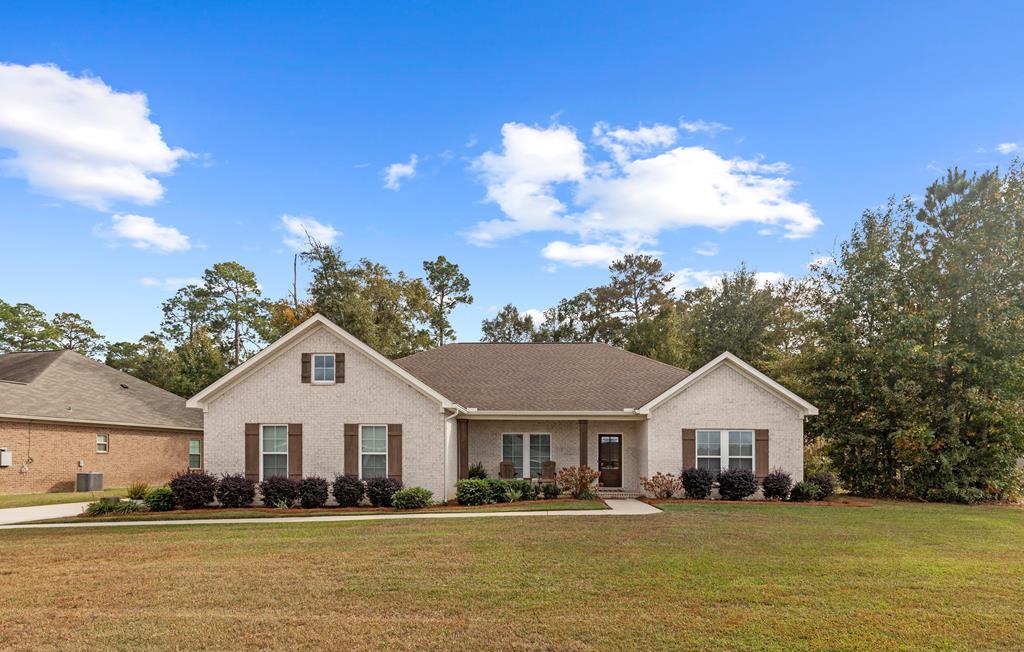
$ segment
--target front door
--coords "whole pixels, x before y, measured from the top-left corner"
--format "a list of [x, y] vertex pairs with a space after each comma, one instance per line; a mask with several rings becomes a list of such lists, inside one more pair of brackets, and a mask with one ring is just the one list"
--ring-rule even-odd
[[622, 470], [621, 435], [599, 435], [599, 486], [604, 487], [622, 487]]

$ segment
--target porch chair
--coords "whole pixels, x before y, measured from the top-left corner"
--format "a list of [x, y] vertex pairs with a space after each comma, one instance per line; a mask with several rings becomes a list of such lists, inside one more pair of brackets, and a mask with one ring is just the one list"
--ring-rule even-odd
[[515, 479], [515, 471], [514, 464], [510, 461], [501, 461], [499, 468], [499, 479]]

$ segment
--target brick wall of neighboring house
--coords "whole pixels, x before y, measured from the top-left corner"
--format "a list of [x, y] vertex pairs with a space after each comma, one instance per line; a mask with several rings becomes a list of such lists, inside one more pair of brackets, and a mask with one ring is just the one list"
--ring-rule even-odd
[[[176, 473], [188, 467], [189, 439], [203, 439], [200, 432], [129, 429], [89, 425], [7, 421], [0, 421], [0, 448], [6, 448], [13, 453], [13, 466], [0, 468], [0, 494], [74, 491], [76, 474], [81, 471], [98, 471], [103, 473], [105, 488], [124, 487], [133, 482], [164, 484]], [[96, 434], [108, 434], [108, 453], [97, 453]], [[26, 473], [21, 471], [29, 455], [33, 460]]]

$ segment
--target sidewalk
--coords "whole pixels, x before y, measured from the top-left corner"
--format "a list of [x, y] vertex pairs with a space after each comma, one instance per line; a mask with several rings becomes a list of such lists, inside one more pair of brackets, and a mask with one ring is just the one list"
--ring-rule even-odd
[[89, 502], [78, 502], [24, 507], [0, 509], [0, 526], [38, 520], [77, 516]]
[[[312, 523], [380, 520], [509, 517], [574, 516], [633, 516], [658, 514], [662, 511], [636, 499], [610, 499], [606, 500], [609, 510], [584, 510], [497, 512], [408, 513], [404, 514], [393, 513], [379, 514], [302, 517], [219, 519], [142, 521], [94, 522], [47, 524], [0, 524], [0, 530], [11, 529], [30, 529], [165, 526], [239, 524]], [[72, 515], [79, 513], [82, 504], [74, 504], [79, 508], [68, 513], [45, 516], [35, 516], [21, 521]], [[2, 510], [0, 512], [24, 510], [40, 510], [44, 507]], [[50, 507], [69, 507], [69, 505], [55, 505]], [[1, 513], [0, 523], [4, 522]]]

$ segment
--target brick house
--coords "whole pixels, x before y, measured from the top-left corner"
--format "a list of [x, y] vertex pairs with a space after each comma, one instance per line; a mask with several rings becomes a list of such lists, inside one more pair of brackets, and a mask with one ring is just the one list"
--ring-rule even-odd
[[102, 471], [105, 487], [123, 487], [135, 481], [162, 485], [180, 470], [203, 467], [203, 432], [201, 411], [187, 408], [184, 399], [70, 350], [0, 354], [0, 494], [44, 492], [74, 490], [76, 474], [82, 471]]
[[640, 477], [660, 472], [677, 474], [692, 465], [715, 470], [742, 466], [763, 477], [769, 469], [782, 468], [799, 480], [803, 475], [803, 428], [805, 416], [818, 414], [815, 407], [728, 352], [692, 373], [608, 345], [592, 343], [453, 344], [390, 361], [324, 317], [316, 315], [190, 399], [188, 406], [203, 409], [207, 469], [214, 473], [245, 473], [256, 481], [274, 475], [331, 477], [340, 472], [365, 478], [386, 475], [431, 490], [437, 498], [453, 498], [456, 480], [466, 477], [470, 464], [481, 463], [492, 477], [504, 471], [517, 477], [536, 478], [546, 461], [560, 467], [585, 464], [600, 471], [600, 490], [608, 495], [638, 493]]

